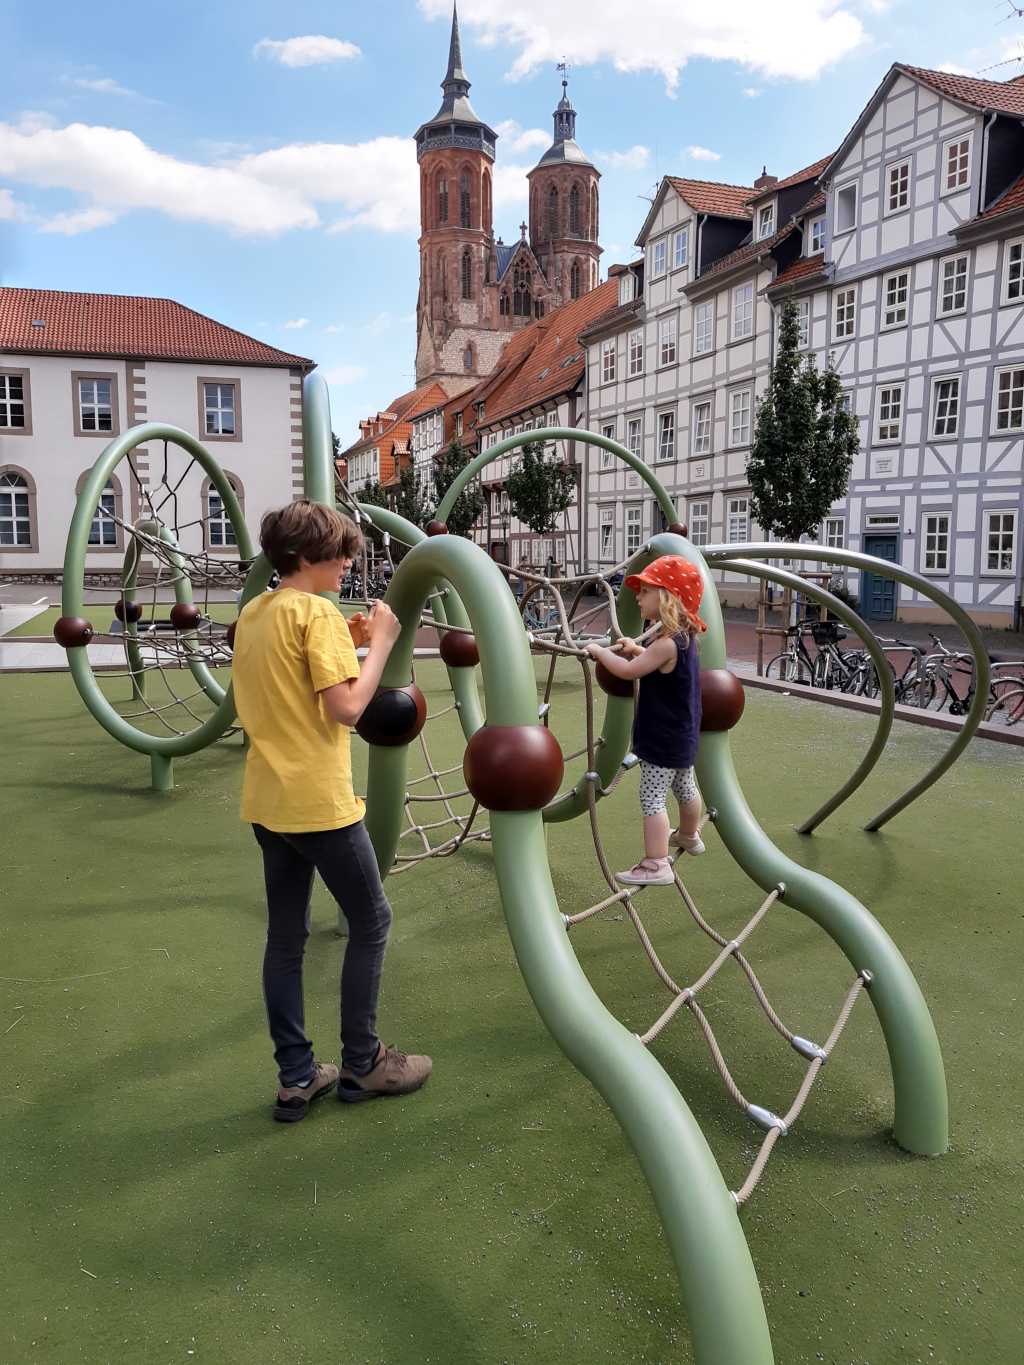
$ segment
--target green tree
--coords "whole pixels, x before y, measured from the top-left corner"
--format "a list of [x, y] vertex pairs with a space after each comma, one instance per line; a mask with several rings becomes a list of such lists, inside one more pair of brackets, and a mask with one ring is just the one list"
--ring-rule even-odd
[[747, 469], [753, 517], [768, 534], [796, 543], [803, 534], [816, 540], [818, 528], [834, 502], [845, 494], [854, 457], [859, 447], [858, 419], [843, 407], [840, 380], [832, 364], [819, 371], [813, 356], [800, 357], [797, 307], [791, 300], [782, 308], [777, 355], [772, 368], [769, 390], [759, 404], [753, 444]]
[[[435, 457], [433, 471], [435, 506], [440, 504], [451, 485], [474, 456], [455, 438]], [[458, 497], [447, 519], [449, 533], [467, 537], [484, 510], [485, 502], [478, 477], [470, 483]]]
[[510, 508], [514, 516], [539, 536], [554, 531], [559, 516], [574, 502], [576, 483], [572, 469], [560, 460], [546, 458], [543, 443], [538, 441], [524, 446], [520, 457], [511, 470], [506, 480]]
[[407, 465], [400, 470], [398, 486], [394, 501], [394, 510], [416, 526], [422, 528], [433, 513], [427, 490], [412, 465]]
[[356, 501], [380, 507], [386, 507], [390, 506], [386, 490], [378, 479], [367, 484], [355, 492]]

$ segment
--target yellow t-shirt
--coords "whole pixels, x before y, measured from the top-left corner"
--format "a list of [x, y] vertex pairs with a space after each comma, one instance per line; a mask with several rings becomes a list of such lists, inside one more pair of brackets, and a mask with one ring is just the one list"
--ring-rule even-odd
[[232, 669], [233, 691], [239, 719], [250, 741], [243, 783], [240, 818], [281, 833], [325, 831], [350, 825], [362, 818], [365, 804], [355, 796], [352, 783], [349, 729], [327, 716], [318, 692], [359, 674], [359, 664], [347, 622], [331, 601], [287, 586], [255, 597], [242, 611], [236, 627]]

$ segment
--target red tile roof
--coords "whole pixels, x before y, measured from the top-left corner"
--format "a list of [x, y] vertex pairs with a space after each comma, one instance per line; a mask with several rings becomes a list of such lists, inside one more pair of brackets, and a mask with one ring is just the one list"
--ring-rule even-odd
[[362, 436], [337, 457], [347, 462], [362, 451], [376, 447], [379, 452], [379, 481], [385, 485], [397, 479], [402, 463], [408, 459], [413, 418], [445, 402], [447, 396], [440, 383], [432, 382], [398, 397], [385, 409], [366, 420], [377, 429]]
[[795, 216], [801, 218], [820, 209], [826, 208], [826, 196], [823, 191], [819, 191], [800, 208]]
[[752, 214], [747, 202], [755, 192], [752, 187], [668, 176], [668, 181], [682, 198], [697, 212], [735, 219], [749, 219]]
[[972, 221], [976, 222], [983, 221], [1024, 209], [1024, 174], [1022, 174], [987, 208]]
[[1024, 84], [1019, 76], [1007, 81], [993, 81], [936, 71], [897, 63], [895, 68], [916, 79], [947, 98], [976, 109], [997, 112], [1015, 116], [1024, 116]]
[[831, 153], [799, 171], [761, 190], [755, 190], [748, 199], [747, 203], [753, 203], [762, 198], [770, 197], [779, 191], [808, 180], [816, 180], [832, 159], [835, 153]]
[[783, 285], [790, 285], [802, 279], [811, 277], [824, 273], [825, 265], [824, 252], [811, 257], [802, 257], [797, 259], [778, 275], [769, 287], [769, 291]]
[[[169, 299], [8, 287], [0, 287], [0, 351], [145, 358], [312, 369], [314, 362], [304, 357], [283, 352]], [[42, 320], [42, 328], [31, 325]]]

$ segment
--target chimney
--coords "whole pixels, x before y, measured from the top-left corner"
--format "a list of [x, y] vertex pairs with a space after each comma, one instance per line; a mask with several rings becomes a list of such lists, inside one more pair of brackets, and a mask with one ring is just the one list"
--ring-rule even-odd
[[759, 192], [766, 191], [778, 183], [778, 177], [768, 174], [766, 170], [766, 165], [763, 165], [762, 173], [753, 183], [753, 188]]

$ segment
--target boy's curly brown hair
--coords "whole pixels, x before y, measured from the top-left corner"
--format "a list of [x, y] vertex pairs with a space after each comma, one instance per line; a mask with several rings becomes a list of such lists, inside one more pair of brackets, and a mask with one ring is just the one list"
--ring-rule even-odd
[[300, 569], [300, 559], [312, 564], [340, 558], [354, 558], [362, 548], [363, 534], [351, 519], [332, 508], [308, 499], [299, 499], [279, 509], [268, 511], [261, 520], [260, 541], [263, 551], [279, 575], [288, 576]]

